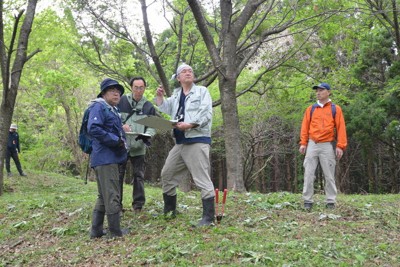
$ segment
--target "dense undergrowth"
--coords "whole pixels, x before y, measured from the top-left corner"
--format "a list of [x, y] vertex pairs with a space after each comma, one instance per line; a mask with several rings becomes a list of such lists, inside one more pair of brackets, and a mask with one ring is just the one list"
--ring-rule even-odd
[[[122, 226], [131, 229], [126, 237], [112, 240], [104, 239], [90, 240], [88, 235], [90, 227], [91, 213], [96, 197], [96, 183], [90, 182], [86, 185], [79, 179], [48, 173], [30, 173], [28, 177], [15, 177], [5, 178], [5, 193], [0, 198], [0, 266], [247, 266], [256, 264], [265, 266], [400, 266], [400, 195], [339, 195], [337, 209], [326, 210], [322, 195], [316, 195], [313, 212], [305, 212], [302, 208], [301, 195], [284, 192], [265, 194], [252, 193], [242, 194], [229, 192], [225, 209], [225, 216], [219, 225], [209, 228], [193, 228], [192, 226], [201, 215], [200, 192], [178, 193], [178, 209], [180, 213], [176, 219], [166, 220], [159, 215], [163, 207], [161, 188], [146, 185], [147, 202], [144, 211], [139, 215], [127, 210], [122, 219]], [[125, 184], [124, 203], [125, 208], [130, 207], [132, 188]]]

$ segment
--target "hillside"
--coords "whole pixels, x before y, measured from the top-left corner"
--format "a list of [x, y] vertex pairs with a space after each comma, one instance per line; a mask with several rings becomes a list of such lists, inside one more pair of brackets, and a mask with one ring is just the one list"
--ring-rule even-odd
[[[255, 264], [262, 266], [400, 266], [400, 195], [339, 195], [338, 206], [333, 212], [324, 208], [323, 195], [317, 195], [314, 210], [308, 213], [302, 209], [301, 195], [284, 192], [263, 195], [258, 193], [238, 194], [229, 192], [225, 209], [225, 216], [220, 225], [212, 228], [195, 228], [191, 226], [201, 215], [199, 192], [178, 193], [179, 215], [175, 220], [166, 220], [158, 215], [163, 208], [161, 188], [146, 185], [147, 202], [144, 212], [138, 215], [126, 210], [121, 225], [130, 229], [130, 234], [123, 238], [111, 240], [104, 239], [90, 240], [88, 236], [92, 209], [96, 198], [96, 185], [93, 181], [86, 185], [79, 179], [48, 173], [29, 173], [28, 177], [17, 177], [5, 178], [5, 194], [0, 197], [0, 266], [247, 266]], [[125, 184], [124, 207], [130, 207], [132, 187]]]

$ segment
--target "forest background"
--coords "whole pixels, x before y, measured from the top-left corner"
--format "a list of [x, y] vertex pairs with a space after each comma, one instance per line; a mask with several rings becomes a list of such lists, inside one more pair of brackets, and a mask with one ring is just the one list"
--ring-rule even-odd
[[[56, 8], [51, 7], [38, 10], [35, 16], [29, 38], [28, 54], [32, 55], [24, 66], [12, 115], [12, 122], [18, 124], [22, 150], [21, 156], [24, 169], [55, 172], [81, 177], [85, 176], [88, 158], [77, 145], [77, 137], [83, 112], [89, 101], [98, 94], [100, 81], [106, 77], [112, 77], [124, 84], [129, 93], [128, 80], [134, 76], [144, 76], [148, 82], [146, 98], [153, 99], [157, 84], [164, 84], [169, 95], [176, 84], [168, 79], [180, 63], [185, 62], [193, 67], [198, 83], [208, 87], [214, 101], [212, 159], [212, 175], [215, 186], [243, 191], [276, 192], [281, 191], [300, 192], [303, 181], [302, 156], [298, 153], [300, 124], [306, 107], [316, 101], [311, 87], [320, 82], [328, 82], [333, 88], [332, 100], [344, 109], [349, 145], [337, 167], [337, 188], [344, 193], [398, 193], [400, 189], [400, 62], [398, 52], [400, 37], [398, 18], [399, 2], [395, 0], [317, 1], [186, 1], [110, 1], [106, 6], [95, 1], [57, 1]], [[168, 132], [158, 132], [147, 154], [146, 181], [157, 183], [164, 160], [173, 142]], [[10, 50], [16, 28], [17, 11], [26, 5], [26, 1], [2, 1], [2, 23], [5, 48]], [[147, 10], [153, 8], [160, 12], [156, 19], [147, 16]], [[320, 170], [317, 176], [321, 189], [324, 182]], [[160, 32], [154, 31], [157, 24], [166, 25]], [[7, 96], [3, 82], [2, 105]], [[8, 125], [0, 138], [4, 141], [8, 132]], [[1, 113], [2, 120], [11, 114]], [[188, 183], [183, 190], [187, 190], [192, 186]]]

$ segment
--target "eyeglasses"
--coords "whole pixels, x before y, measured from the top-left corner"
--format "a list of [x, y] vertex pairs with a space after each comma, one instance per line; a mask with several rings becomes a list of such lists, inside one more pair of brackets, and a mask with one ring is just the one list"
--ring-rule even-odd
[[133, 86], [132, 88], [136, 90], [145, 90], [145, 87], [143, 86]]

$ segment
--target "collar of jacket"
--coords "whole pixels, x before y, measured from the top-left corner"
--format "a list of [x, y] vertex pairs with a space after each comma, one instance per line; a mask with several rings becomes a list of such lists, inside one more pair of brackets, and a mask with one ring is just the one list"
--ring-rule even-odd
[[127, 99], [130, 104], [132, 108], [141, 107], [142, 107], [147, 100], [145, 96], [141, 96], [143, 97], [138, 101], [134, 100], [133, 96], [131, 95], [133, 94], [128, 94], [127, 97]]

